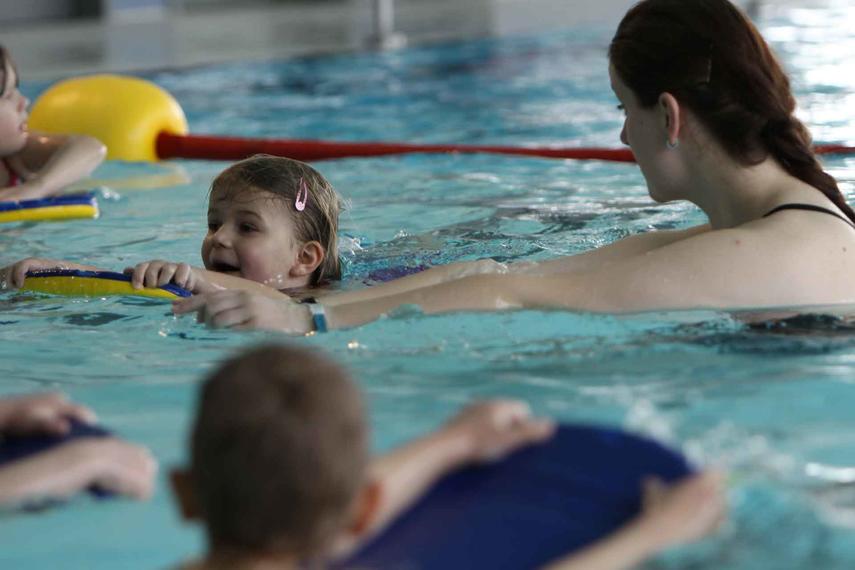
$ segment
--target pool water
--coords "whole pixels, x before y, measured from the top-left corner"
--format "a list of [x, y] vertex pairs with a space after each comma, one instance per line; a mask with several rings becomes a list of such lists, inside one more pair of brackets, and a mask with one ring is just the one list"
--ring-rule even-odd
[[[842, 468], [855, 464], [855, 329], [834, 319], [808, 318], [782, 326], [750, 328], [721, 313], [689, 312], [620, 317], [534, 311], [504, 314], [400, 315], [360, 328], [292, 341], [323, 348], [350, 368], [368, 395], [377, 449], [384, 449], [436, 426], [462, 404], [477, 398], [508, 396], [526, 399], [537, 412], [564, 420], [606, 423], [657, 436], [699, 461], [729, 470], [730, 521], [716, 539], [657, 558], [648, 568], [839, 569], [855, 567], [855, 477]], [[605, 54], [612, 29], [587, 29], [543, 36], [477, 41], [384, 54], [349, 55], [198, 68], [146, 75], [175, 95], [187, 113], [192, 132], [250, 136], [539, 145], [616, 146], [622, 118], [608, 86]], [[174, 318], [167, 303], [136, 299], [60, 299], [10, 292], [0, 296], [0, 394], [59, 388], [97, 410], [104, 425], [151, 448], [162, 466], [154, 500], [144, 504], [83, 498], [44, 513], [0, 515], [0, 568], [156, 568], [194, 556], [202, 547], [202, 534], [177, 520], [164, 474], [184, 460], [186, 433], [199, 380], [218, 360], [251, 343], [283, 338], [269, 333], [237, 334], [203, 329], [190, 318]], [[341, 224], [347, 286], [358, 286], [377, 270], [489, 257], [501, 260], [535, 260], [580, 252], [640, 231], [689, 226], [703, 221], [700, 212], [686, 205], [656, 205], [648, 199], [641, 175], [635, 166], [479, 155], [413, 156], [317, 163], [350, 204]], [[103, 216], [96, 221], [6, 225], [0, 229], [0, 263], [31, 255], [78, 260], [116, 270], [153, 257], [199, 263], [207, 188], [223, 163], [182, 161], [156, 165], [109, 163], [97, 170]], [[777, 9], [759, 23], [793, 75], [803, 117], [821, 142], [855, 143], [855, 33], [847, 25], [855, 15], [845, 2], [828, 2], [820, 9]], [[855, 187], [855, 159], [837, 157], [826, 163], [850, 197]], [[47, 85], [24, 82], [25, 94], [35, 97]]]

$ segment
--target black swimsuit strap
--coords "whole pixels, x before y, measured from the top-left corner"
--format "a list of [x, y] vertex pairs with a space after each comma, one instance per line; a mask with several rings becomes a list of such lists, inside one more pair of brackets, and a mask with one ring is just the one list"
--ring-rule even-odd
[[833, 216], [843, 221], [855, 230], [855, 224], [847, 218], [832, 210], [822, 207], [809, 204], [793, 203], [788, 204], [784, 204], [773, 209], [764, 215], [764, 218], [783, 210], [802, 210], [823, 213]]

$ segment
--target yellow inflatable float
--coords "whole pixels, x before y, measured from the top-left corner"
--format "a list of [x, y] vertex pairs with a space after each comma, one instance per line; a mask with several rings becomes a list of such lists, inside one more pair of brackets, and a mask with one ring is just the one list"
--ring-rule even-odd
[[188, 132], [188, 125], [182, 108], [170, 94], [152, 82], [133, 77], [104, 74], [65, 80], [53, 85], [39, 97], [31, 109], [29, 125], [34, 130], [52, 133], [84, 134], [96, 137], [108, 147], [108, 159], [132, 161], [155, 161], [159, 159], [155, 146], [158, 135], [164, 133], [183, 135]]

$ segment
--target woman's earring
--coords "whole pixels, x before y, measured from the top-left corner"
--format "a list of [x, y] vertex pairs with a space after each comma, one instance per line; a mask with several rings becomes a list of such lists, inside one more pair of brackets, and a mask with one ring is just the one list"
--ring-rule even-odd
[[669, 138], [666, 142], [666, 147], [670, 150], [676, 149], [679, 145], [679, 139], [676, 139], [673, 143]]

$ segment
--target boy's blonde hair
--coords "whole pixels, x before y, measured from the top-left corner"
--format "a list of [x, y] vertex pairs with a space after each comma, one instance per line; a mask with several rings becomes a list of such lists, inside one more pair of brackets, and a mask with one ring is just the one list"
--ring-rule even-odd
[[[342, 207], [342, 200], [329, 182], [316, 170], [307, 164], [291, 159], [266, 155], [256, 155], [232, 165], [217, 176], [212, 184], [211, 193], [222, 191], [228, 193], [234, 193], [246, 188], [252, 188], [270, 193], [281, 198], [291, 214], [295, 224], [296, 238], [302, 242], [317, 241], [324, 247], [326, 256], [311, 276], [310, 285], [315, 286], [333, 280], [341, 280], [341, 265], [338, 249], [338, 220]], [[300, 197], [302, 182], [309, 193], [304, 200], [305, 208], [299, 211], [295, 205]]]
[[346, 524], [349, 510], [364, 480], [368, 459], [368, 433], [360, 392], [341, 367], [316, 352], [303, 348], [268, 344], [228, 360], [203, 383], [191, 444], [191, 479], [212, 548], [257, 553], [294, 555], [303, 560], [323, 553]]

